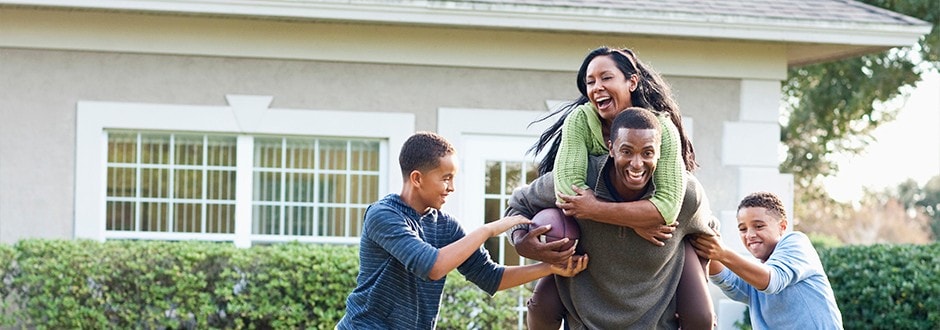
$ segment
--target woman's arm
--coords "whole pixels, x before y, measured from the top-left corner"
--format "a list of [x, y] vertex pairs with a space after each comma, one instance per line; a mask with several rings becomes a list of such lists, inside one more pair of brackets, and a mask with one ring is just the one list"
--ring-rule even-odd
[[570, 187], [575, 186], [582, 188], [587, 188], [586, 182], [588, 154], [602, 154], [606, 152], [606, 141], [597, 141], [596, 133], [601, 134], [600, 120], [593, 107], [589, 102], [581, 105], [574, 109], [565, 121], [562, 128], [561, 141], [555, 159], [553, 168], [555, 188], [556, 193], [570, 195], [575, 194]]
[[657, 209], [666, 224], [671, 224], [676, 220], [681, 209], [682, 202], [685, 196], [686, 185], [685, 170], [681, 155], [681, 144], [677, 127], [672, 122], [668, 116], [657, 114], [657, 117], [660, 121], [662, 134], [659, 160], [653, 174], [653, 181], [656, 189], [650, 201]]

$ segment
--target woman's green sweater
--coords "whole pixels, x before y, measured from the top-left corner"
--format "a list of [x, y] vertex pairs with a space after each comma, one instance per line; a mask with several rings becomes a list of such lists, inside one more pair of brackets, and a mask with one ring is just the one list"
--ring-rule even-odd
[[[561, 142], [554, 163], [555, 192], [574, 196], [572, 184], [587, 190], [588, 186], [585, 183], [588, 155], [601, 155], [608, 153], [607, 142], [603, 136], [600, 118], [595, 107], [590, 103], [585, 103], [574, 109], [566, 119], [562, 128]], [[666, 224], [672, 224], [677, 218], [685, 191], [684, 163], [679, 152], [681, 148], [678, 129], [667, 116], [655, 113], [660, 121], [662, 133], [659, 161], [653, 174], [653, 182], [655, 186], [655, 192], [651, 200], [665, 220]]]

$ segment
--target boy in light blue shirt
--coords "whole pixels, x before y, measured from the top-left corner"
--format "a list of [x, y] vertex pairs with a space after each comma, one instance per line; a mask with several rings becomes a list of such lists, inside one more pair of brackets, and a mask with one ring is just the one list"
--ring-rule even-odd
[[805, 234], [798, 232], [785, 233], [787, 226], [786, 214], [780, 199], [772, 193], [758, 192], [744, 198], [738, 208], [737, 218], [740, 237], [747, 249], [760, 263], [746, 258], [726, 248], [718, 236], [699, 236], [692, 243], [699, 255], [710, 260], [709, 267], [710, 279], [731, 299], [748, 304], [751, 324], [756, 329], [843, 329], [842, 318], [829, 281], [816, 251]]

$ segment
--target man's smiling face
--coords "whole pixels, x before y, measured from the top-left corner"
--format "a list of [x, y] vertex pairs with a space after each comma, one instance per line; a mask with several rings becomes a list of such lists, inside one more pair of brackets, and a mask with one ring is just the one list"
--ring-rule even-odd
[[610, 142], [610, 154], [614, 161], [615, 168], [614, 183], [620, 193], [628, 192], [637, 193], [642, 192], [650, 180], [658, 162], [661, 138], [657, 130], [653, 129], [640, 129], [620, 128], [615, 140]]

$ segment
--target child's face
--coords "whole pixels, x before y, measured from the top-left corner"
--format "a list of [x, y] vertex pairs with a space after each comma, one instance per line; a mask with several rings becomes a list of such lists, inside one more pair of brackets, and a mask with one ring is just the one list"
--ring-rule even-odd
[[450, 154], [440, 158], [439, 166], [429, 171], [422, 173], [419, 189], [422, 201], [426, 206], [431, 208], [440, 209], [445, 202], [448, 195], [455, 190], [454, 179], [457, 173], [457, 159], [455, 154]]
[[773, 215], [768, 213], [766, 208], [760, 207], [747, 207], [739, 209], [737, 216], [739, 235], [747, 250], [755, 257], [765, 262], [774, 250], [777, 244], [784, 233], [787, 225], [785, 220], [780, 219]]

